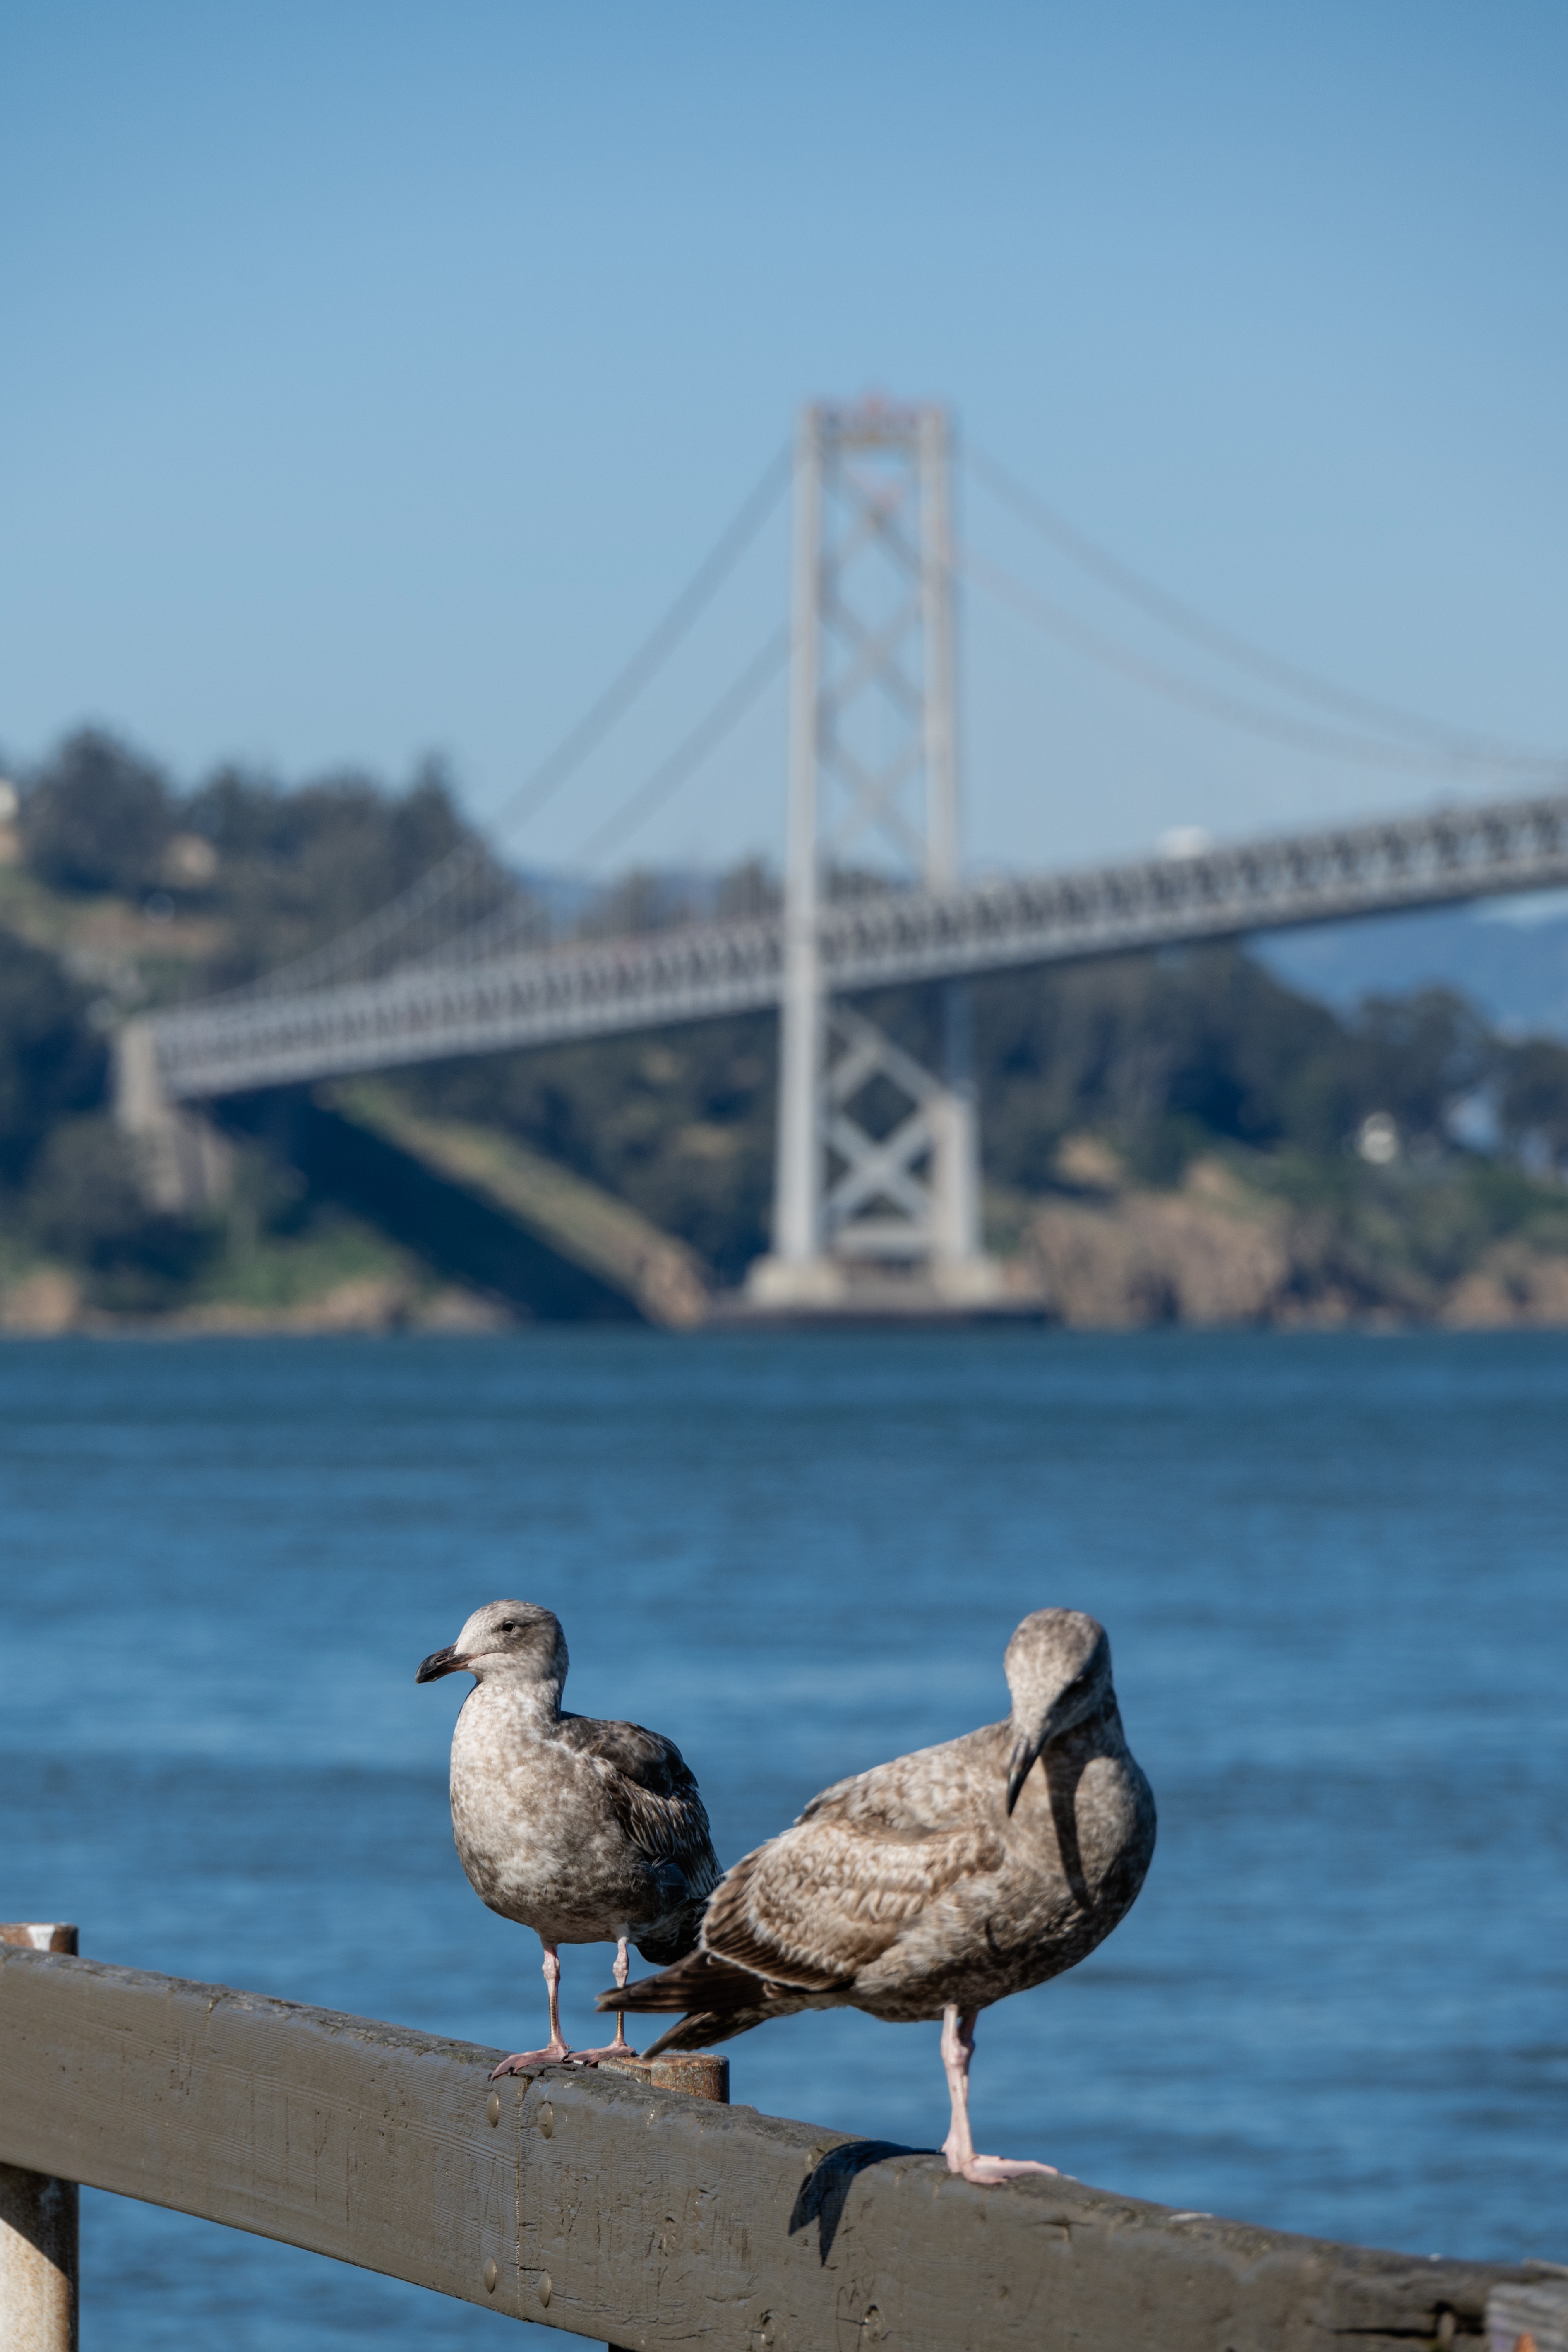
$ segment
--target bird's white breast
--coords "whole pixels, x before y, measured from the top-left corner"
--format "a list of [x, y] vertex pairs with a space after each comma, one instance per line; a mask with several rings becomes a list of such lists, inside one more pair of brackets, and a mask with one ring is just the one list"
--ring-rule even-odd
[[651, 1896], [647, 1868], [627, 1848], [598, 1765], [552, 1734], [524, 1694], [480, 1683], [465, 1703], [453, 1735], [450, 1785], [454, 1838], [465, 1872], [487, 1906], [556, 1943], [599, 1940], [649, 1915]]

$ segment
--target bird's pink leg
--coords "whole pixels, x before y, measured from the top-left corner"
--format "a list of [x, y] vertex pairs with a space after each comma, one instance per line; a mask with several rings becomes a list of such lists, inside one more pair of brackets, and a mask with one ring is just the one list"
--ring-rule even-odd
[[545, 2063], [564, 2062], [573, 2055], [562, 2035], [559, 2018], [559, 1990], [561, 1968], [556, 1946], [542, 1939], [543, 1949], [542, 1969], [547, 1986], [551, 2039], [548, 2047], [530, 2052], [512, 2053], [493, 2071], [490, 2080]]
[[[574, 2059], [595, 2062], [602, 2059], [634, 2058], [638, 2054], [626, 2042], [623, 2012], [617, 2011], [616, 2033], [613, 2042], [597, 2050], [573, 2053]], [[629, 1975], [628, 1937], [623, 1937], [618, 1939], [616, 1958], [612, 1972], [617, 1988], [625, 1988]]]
[[979, 2185], [992, 2185], [1023, 2176], [1054, 2174], [1058, 2168], [1031, 2160], [1011, 2160], [974, 2153], [968, 2115], [968, 2077], [974, 2047], [975, 2010], [962, 2013], [956, 2004], [949, 2004], [944, 2011], [941, 2049], [952, 2103], [952, 2121], [942, 2151], [950, 2171]]

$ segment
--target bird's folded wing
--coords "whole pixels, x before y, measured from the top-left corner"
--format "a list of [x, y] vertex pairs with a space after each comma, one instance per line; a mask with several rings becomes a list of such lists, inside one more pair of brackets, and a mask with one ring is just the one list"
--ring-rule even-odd
[[985, 1818], [963, 1770], [909, 1775], [913, 1790], [900, 1790], [898, 1765], [924, 1765], [911, 1757], [824, 1792], [795, 1824], [731, 1870], [708, 1909], [701, 1937], [706, 1949], [781, 1984], [817, 1991], [846, 1984], [889, 1948], [904, 1928], [956, 1881], [996, 1870], [1004, 1854], [1000, 1831]]
[[694, 1778], [674, 1743], [633, 1723], [568, 1718], [563, 1729], [573, 1744], [591, 1754], [604, 1774], [605, 1784], [620, 1826], [633, 1844], [654, 1864], [671, 1862], [680, 1866], [694, 1895], [707, 1894], [720, 1874], [711, 1845], [709, 1822]]
[[800, 1817], [803, 1822], [833, 1819], [894, 1837], [921, 1836], [930, 1831], [965, 1829], [978, 1821], [993, 1820], [1000, 1829], [1013, 1728], [1007, 1723], [990, 1723], [956, 1739], [944, 1739], [936, 1748], [921, 1748], [836, 1782], [813, 1799]]

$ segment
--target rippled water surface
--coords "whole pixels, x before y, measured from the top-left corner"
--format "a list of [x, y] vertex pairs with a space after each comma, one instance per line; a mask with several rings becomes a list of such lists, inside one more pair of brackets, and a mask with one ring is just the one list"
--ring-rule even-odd
[[[0, 1625], [5, 1654], [0, 1916], [77, 1918], [91, 1955], [507, 2045], [541, 2038], [538, 1946], [470, 1895], [449, 1844], [444, 1762], [460, 1682], [416, 1688], [412, 1670], [481, 1601], [505, 1592], [551, 1603], [568, 1625], [576, 1708], [639, 1717], [675, 1736], [700, 1777], [724, 1860], [783, 1824], [827, 1780], [1002, 1714], [1001, 1649], [1020, 1615], [1046, 1602], [1087, 1607], [1110, 1626], [1125, 1723], [1161, 1803], [1160, 1851], [1131, 1917], [1084, 1968], [983, 2018], [973, 2093], [981, 2146], [1044, 2156], [1085, 2179], [1175, 2204], [1416, 2252], [1568, 2258], [1568, 1339], [1161, 1335], [1099, 1339], [1040, 1333], [700, 1339], [561, 1331], [480, 1341], [16, 1345], [0, 1349]], [[483, 2312], [182, 2217], [93, 2194], [84, 2198], [85, 2340], [122, 2352], [221, 2342], [241, 2352], [308, 2352], [365, 2339], [405, 2352], [499, 2341]], [[935, 2032], [847, 2016], [801, 2016], [731, 2044], [736, 2098], [870, 2136], [934, 2147], [946, 2126]], [[567, 2029], [583, 2038], [608, 1953], [565, 1954]]]

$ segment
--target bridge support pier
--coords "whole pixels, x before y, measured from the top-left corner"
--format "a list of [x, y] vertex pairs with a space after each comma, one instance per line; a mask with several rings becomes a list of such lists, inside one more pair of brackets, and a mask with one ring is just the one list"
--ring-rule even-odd
[[914, 887], [948, 892], [958, 884], [958, 805], [947, 416], [940, 407], [810, 406], [800, 420], [795, 463], [792, 697], [774, 1250], [749, 1271], [747, 1295], [758, 1308], [802, 1312], [983, 1307], [999, 1295], [998, 1269], [982, 1250], [978, 1138], [968, 984], [943, 983], [940, 1046], [933, 1069], [825, 984], [820, 937], [824, 911], [855, 895]]
[[198, 1110], [174, 1103], [168, 1095], [158, 1061], [156, 1034], [150, 1020], [132, 1020], [116, 1032], [113, 1052], [113, 1100], [116, 1123], [136, 1149], [139, 1179], [148, 1206], [171, 1214], [199, 1214], [223, 1203], [232, 1185], [234, 1154], [231, 1145]]

